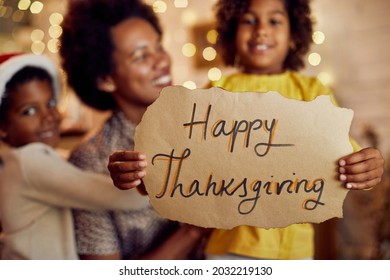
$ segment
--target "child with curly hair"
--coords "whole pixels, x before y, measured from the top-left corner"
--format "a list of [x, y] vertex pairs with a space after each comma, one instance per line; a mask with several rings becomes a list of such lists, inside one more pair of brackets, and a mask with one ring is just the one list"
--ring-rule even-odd
[[[218, 45], [222, 53], [222, 57], [226, 65], [238, 67], [239, 72], [223, 78], [211, 84], [232, 91], [242, 92], [247, 91], [265, 92], [276, 91], [288, 98], [306, 101], [310, 101], [321, 95], [329, 95], [336, 105], [336, 101], [330, 90], [322, 85], [318, 79], [302, 75], [297, 71], [304, 67], [303, 57], [309, 49], [313, 31], [310, 6], [310, 0], [248, 0], [244, 1], [226, 0], [220, 0], [217, 4], [217, 17]], [[314, 255], [314, 230], [311, 224], [295, 224], [284, 228], [265, 229], [246, 226], [239, 226], [231, 230], [214, 230], [210, 238], [207, 249], [209, 259], [239, 259], [243, 258], [268, 259], [312, 259]], [[344, 183], [346, 188], [354, 190], [371, 188], [380, 182], [384, 169], [384, 161], [379, 151], [373, 148], [368, 148], [358, 151], [358, 145], [352, 143], [356, 152], [339, 159], [339, 179]]]

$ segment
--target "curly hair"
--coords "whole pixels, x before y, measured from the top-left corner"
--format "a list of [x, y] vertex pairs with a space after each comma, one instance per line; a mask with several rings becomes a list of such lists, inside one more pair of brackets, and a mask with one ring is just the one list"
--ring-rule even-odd
[[69, 1], [67, 13], [62, 24], [63, 32], [61, 39], [60, 54], [62, 58], [62, 65], [67, 75], [69, 85], [74, 89], [76, 93], [84, 103], [98, 110], [108, 110], [115, 109], [117, 105], [111, 94], [102, 91], [97, 88], [97, 82], [99, 78], [103, 78], [112, 73], [115, 67], [112, 57], [115, 48], [111, 35], [111, 29], [121, 22], [130, 18], [140, 18], [149, 22], [161, 37], [162, 31], [157, 17], [152, 8], [139, 0], [78, 0], [76, 1]]
[[[290, 50], [284, 62], [284, 70], [298, 70], [304, 67], [304, 56], [308, 51], [312, 42], [313, 22], [311, 17], [310, 0], [282, 0], [288, 12], [290, 23], [290, 31], [292, 39], [295, 44], [295, 48]], [[236, 53], [235, 39], [240, 16], [248, 10], [251, 0], [219, 0], [215, 6], [216, 12], [218, 37], [217, 44], [218, 47], [221, 51], [223, 61], [228, 66], [234, 66]]]

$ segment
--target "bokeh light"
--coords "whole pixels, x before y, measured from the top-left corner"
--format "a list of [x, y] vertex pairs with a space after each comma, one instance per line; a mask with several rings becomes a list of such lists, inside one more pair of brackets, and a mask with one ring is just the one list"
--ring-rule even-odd
[[159, 1], [155, 1], [152, 6], [155, 13], [165, 13], [167, 10], [167, 5], [164, 1], [158, 0]]
[[211, 61], [215, 59], [217, 54], [216, 50], [212, 47], [207, 47], [204, 49], [202, 54], [204, 59], [208, 61]]
[[0, 7], [0, 17], [7, 18], [9, 18], [11, 15], [13, 11], [14, 10], [10, 7], [2, 6], [4, 7]]
[[46, 47], [44, 43], [40, 41], [36, 41], [38, 42], [33, 42], [31, 46], [31, 49], [32, 53], [37, 54], [35, 55], [40, 55], [44, 52], [45, 48]]
[[325, 86], [329, 86], [333, 84], [333, 79], [334, 81], [333, 77], [330, 73], [326, 72], [320, 72], [317, 76], [317, 77]]
[[51, 26], [49, 27], [49, 31], [48, 31], [51, 38], [59, 38], [61, 36], [62, 32], [62, 27], [57, 25], [53, 26]]
[[197, 87], [195, 83], [196, 82], [194, 82], [190, 80], [185, 82], [184, 81], [183, 86], [189, 89], [196, 89]]
[[194, 44], [190, 43], [187, 43], [183, 45], [182, 50], [183, 55], [187, 57], [193, 57], [195, 55], [196, 51], [196, 46]]
[[48, 50], [52, 53], [58, 53], [59, 49], [59, 47], [60, 43], [58, 39], [50, 39], [47, 44], [47, 46]]
[[55, 12], [50, 15], [49, 20], [50, 24], [54, 26], [57, 26], [61, 24], [63, 20], [63, 15], [59, 13]]
[[40, 29], [36, 29], [32, 31], [30, 36], [33, 43], [34, 42], [42, 41], [45, 35], [45, 33]]
[[321, 62], [321, 58], [320, 54], [319, 54], [315, 52], [314, 52], [310, 54], [309, 53], [308, 60], [309, 64], [313, 66], [318, 66]]
[[44, 6], [42, 2], [38, 1], [36, 1], [32, 3], [30, 7], [30, 10], [32, 14], [39, 14], [42, 10]]
[[209, 80], [213, 81], [217, 81], [218, 80], [222, 77], [222, 73], [220, 69], [216, 67], [214, 67], [210, 69], [209, 68], [208, 75]]
[[206, 37], [207, 35], [207, 41], [212, 44], [215, 44], [217, 40], [218, 34], [218, 33], [215, 29], [211, 29], [213, 30], [208, 31]]
[[31, 1], [29, 0], [20, 0], [18, 3], [18, 9], [23, 11], [28, 9], [30, 7]]
[[323, 32], [319, 31], [314, 31], [316, 32], [313, 32], [312, 38], [314, 43], [318, 45], [322, 44], [325, 40], [325, 34]]
[[184, 10], [181, 15], [181, 20], [183, 24], [187, 26], [191, 26], [195, 25], [198, 19], [196, 12], [188, 8]]
[[24, 11], [18, 10], [16, 10], [12, 15], [12, 21], [18, 23], [16, 22], [21, 22], [23, 20], [24, 16]]
[[188, 0], [175, 0], [174, 2], [174, 6], [177, 8], [186, 8], [188, 5]]

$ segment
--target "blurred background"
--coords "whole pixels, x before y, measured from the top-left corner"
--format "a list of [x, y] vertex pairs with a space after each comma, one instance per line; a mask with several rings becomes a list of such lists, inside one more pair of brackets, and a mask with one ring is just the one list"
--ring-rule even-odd
[[[380, 149], [385, 158], [386, 162], [390, 161], [390, 54], [390, 0], [345, 0], [341, 1], [327, 0], [312, 0], [312, 9], [316, 24], [313, 35], [314, 44], [307, 56], [305, 74], [316, 76], [333, 90], [340, 105], [354, 110], [354, 118], [351, 129], [351, 135], [363, 146], [373, 146]], [[152, 5], [161, 20], [164, 32], [164, 44], [168, 52], [172, 55], [174, 83], [191, 88], [201, 88], [211, 80], [218, 80], [222, 73], [228, 73], [233, 70], [223, 67], [214, 47], [217, 35], [214, 29], [214, 0], [144, 0]], [[390, 259], [390, 172], [387, 164], [383, 182], [373, 190], [368, 192], [349, 192], [344, 207], [344, 219], [333, 219], [317, 226], [317, 259]], [[0, 53], [11, 52], [29, 52], [48, 55], [60, 67], [58, 51], [59, 38], [62, 32], [60, 27], [68, 0], [0, 0]], [[62, 126], [63, 132], [63, 147], [70, 149], [81, 139], [84, 134], [96, 128], [108, 115], [84, 107], [66, 84], [66, 75], [62, 72], [64, 86], [60, 106], [64, 119]]]

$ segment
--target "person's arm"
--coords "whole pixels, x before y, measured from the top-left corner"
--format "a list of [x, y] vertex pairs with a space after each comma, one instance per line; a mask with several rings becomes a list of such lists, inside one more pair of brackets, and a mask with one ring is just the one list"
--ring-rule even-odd
[[[145, 260], [177, 260], [188, 259], [189, 254], [193, 251], [196, 246], [200, 244], [201, 240], [209, 235], [210, 229], [200, 228], [195, 226], [184, 224], [157, 248], [141, 257], [140, 259]], [[84, 254], [80, 254], [80, 259], [85, 260], [118, 260], [122, 258], [120, 252], [118, 252], [108, 255], [100, 255]]]
[[[137, 188], [142, 193], [147, 194], [141, 179], [146, 175], [146, 158], [144, 154], [136, 151], [115, 151], [109, 158], [108, 169], [115, 186], [119, 189], [124, 190]], [[190, 253], [200, 242], [203, 238], [208, 236], [211, 230], [186, 224], [183, 224], [167, 239], [158, 247], [152, 251], [141, 257], [141, 259], [186, 259]]]
[[[355, 152], [339, 159], [338, 164], [339, 180], [342, 181], [346, 188], [353, 190], [366, 190], [371, 188], [380, 183], [384, 172], [384, 159], [379, 150], [374, 148], [360, 149], [359, 145], [351, 137], [350, 141]], [[323, 95], [329, 95], [334, 105], [339, 106], [333, 93], [329, 88], [324, 86], [316, 79], [314, 83], [311, 86], [310, 90], [307, 90], [306, 93], [312, 96], [306, 96], [305, 99], [311, 100], [320, 94]]]
[[150, 260], [163, 260], [161, 259], [170, 260], [175, 260], [188, 259], [189, 254], [192, 252], [197, 245], [201, 244], [201, 240], [208, 237], [211, 229], [202, 228], [187, 224], [184, 224], [175, 232], [163, 243], [157, 248], [141, 257], [141, 259]]
[[20, 161], [26, 178], [29, 182], [31, 187], [27, 191], [27, 195], [34, 199], [60, 207], [66, 207], [86, 209], [123, 209], [125, 210], [136, 209], [148, 203], [147, 199], [143, 199], [136, 190], [131, 190], [124, 192], [114, 188], [109, 176], [82, 170], [64, 160], [52, 149], [44, 145], [31, 145], [20, 151]]

